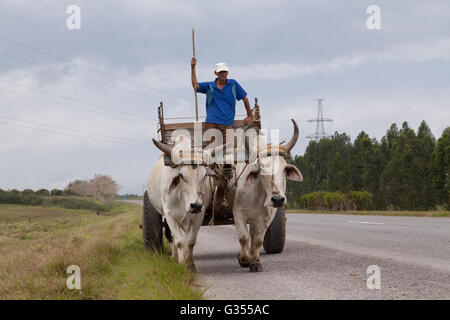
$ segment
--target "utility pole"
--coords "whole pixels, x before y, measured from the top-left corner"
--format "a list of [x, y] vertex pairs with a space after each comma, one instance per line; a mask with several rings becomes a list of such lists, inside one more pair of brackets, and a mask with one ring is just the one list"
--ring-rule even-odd
[[316, 122], [316, 130], [314, 134], [307, 136], [307, 138], [317, 141], [325, 137], [330, 137], [330, 135], [325, 132], [324, 127], [324, 122], [331, 122], [332, 120], [333, 119], [323, 118], [323, 112], [322, 101], [326, 99], [323, 98], [320, 98], [316, 99], [318, 102], [318, 107], [317, 118], [309, 120], [307, 121], [310, 122]]

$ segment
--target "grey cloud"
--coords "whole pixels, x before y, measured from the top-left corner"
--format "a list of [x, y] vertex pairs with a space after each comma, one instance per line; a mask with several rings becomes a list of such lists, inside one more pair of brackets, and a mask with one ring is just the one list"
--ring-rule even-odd
[[[379, 138], [392, 122], [409, 121], [413, 128], [424, 118], [438, 137], [450, 118], [448, 104], [450, 100], [448, 86], [450, 23], [450, 4], [446, 1], [376, 1], [382, 11], [382, 31], [370, 31], [365, 27], [366, 9], [373, 1], [233, 1], [222, 2], [200, 1], [128, 1], [54, 0], [32, 1], [2, 0], [0, 4], [0, 17], [2, 24], [0, 35], [51, 53], [158, 90], [150, 90], [91, 72], [0, 40], [0, 49], [43, 64], [35, 66], [0, 55], [0, 76], [48, 91], [155, 119], [157, 105], [163, 99], [168, 116], [194, 115], [192, 90], [189, 77], [189, 61], [192, 54], [191, 41], [191, 27], [196, 29], [199, 81], [213, 80], [212, 65], [220, 60], [229, 63], [232, 69], [230, 77], [237, 79], [244, 87], [252, 101], [255, 96], [260, 98], [264, 128], [281, 128], [280, 139], [290, 136], [292, 128], [286, 124], [292, 116], [300, 123], [301, 140], [293, 152], [302, 153], [307, 143], [305, 136], [314, 131], [314, 126], [304, 121], [315, 117], [316, 105], [314, 98], [325, 97], [325, 115], [335, 120], [327, 131], [348, 132], [354, 139], [361, 129]], [[139, 192], [159, 153], [152, 145], [144, 148], [74, 138], [0, 125], [0, 136], [7, 138], [0, 146], [0, 188], [61, 187], [70, 179], [91, 177], [95, 173], [111, 174], [123, 187], [121, 192]], [[65, 108], [0, 91], [0, 113], [30, 120], [58, 124], [69, 128], [149, 142], [156, 134], [155, 123], [141, 124]], [[82, 10], [82, 30], [68, 31], [65, 26], [67, 16], [65, 10], [69, 4], [78, 4]], [[82, 105], [1, 82], [0, 87], [31, 95], [77, 106]], [[54, 73], [48, 69], [68, 71], [89, 79], [104, 82], [115, 88], [93, 84], [82, 79]], [[200, 112], [204, 113], [204, 95], [199, 95]], [[237, 105], [237, 113], [243, 113], [244, 109], [240, 101]], [[132, 94], [117, 88], [137, 91], [145, 95]]]

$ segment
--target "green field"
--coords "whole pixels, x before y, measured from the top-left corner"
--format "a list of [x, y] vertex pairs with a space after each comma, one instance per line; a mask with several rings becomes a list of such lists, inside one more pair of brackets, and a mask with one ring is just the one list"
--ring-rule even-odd
[[[159, 254], [144, 250], [141, 231], [138, 226], [141, 220], [142, 207], [138, 205], [115, 202], [109, 212], [99, 213], [95, 211], [36, 206], [10, 205], [0, 205], [0, 299], [202, 299], [204, 290], [195, 285], [195, 274], [186, 269], [185, 265], [176, 263], [167, 253]], [[69, 276], [66, 272], [69, 265], [78, 265], [81, 271], [81, 290], [69, 290], [66, 286], [66, 281]]]

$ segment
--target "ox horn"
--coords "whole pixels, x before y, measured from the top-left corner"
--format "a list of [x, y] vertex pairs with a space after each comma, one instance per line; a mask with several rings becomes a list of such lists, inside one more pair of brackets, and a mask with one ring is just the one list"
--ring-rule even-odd
[[156, 147], [169, 156], [171, 156], [172, 148], [174, 148], [152, 138], [152, 140]]
[[292, 137], [289, 142], [288, 142], [285, 147], [288, 154], [291, 150], [295, 145], [298, 139], [299, 135], [299, 129], [297, 124], [295, 120], [293, 119], [290, 120], [293, 122], [294, 128], [294, 132]]

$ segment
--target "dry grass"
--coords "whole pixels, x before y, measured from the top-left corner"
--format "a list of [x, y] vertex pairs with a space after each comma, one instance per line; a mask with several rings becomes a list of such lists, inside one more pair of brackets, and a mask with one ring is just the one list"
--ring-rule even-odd
[[[190, 299], [201, 299], [203, 292], [191, 286], [195, 275], [186, 271], [184, 266], [176, 263], [170, 257], [144, 251], [138, 224], [140, 220], [141, 207], [130, 204], [119, 204], [110, 216], [102, 216], [89, 211], [19, 206], [0, 206], [0, 299]], [[69, 265], [78, 265], [81, 270], [81, 290], [69, 290], [66, 286], [67, 275], [66, 270]]]

